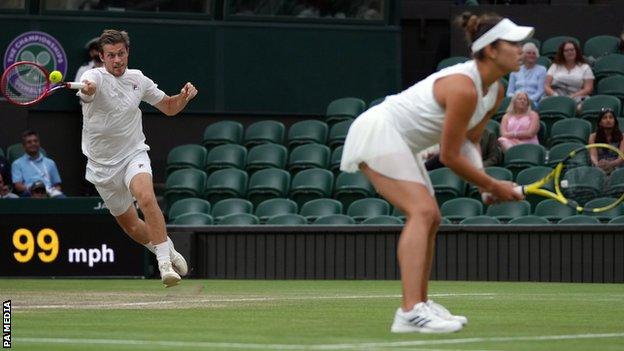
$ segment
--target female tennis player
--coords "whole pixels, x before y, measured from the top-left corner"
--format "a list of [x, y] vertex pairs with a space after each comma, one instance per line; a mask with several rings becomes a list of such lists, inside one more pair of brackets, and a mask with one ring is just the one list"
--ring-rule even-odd
[[521, 41], [530, 37], [535, 30], [531, 27], [518, 26], [508, 19], [503, 19], [495, 15], [475, 16], [465, 12], [458, 20], [469, 39], [474, 60], [441, 70], [397, 95], [389, 96], [381, 104], [371, 108], [355, 120], [348, 133], [342, 155], [341, 170], [349, 172], [363, 171], [379, 193], [405, 214], [406, 220], [398, 245], [398, 256], [401, 273], [403, 297], [402, 306], [397, 310], [391, 328], [392, 332], [448, 333], [460, 330], [467, 321], [466, 317], [453, 315], [444, 307], [428, 299], [427, 293], [436, 233], [440, 220], [440, 215], [430, 180], [423, 164], [415, 154], [439, 142], [441, 161], [454, 172], [500, 201], [520, 200], [523, 196], [513, 190], [513, 183], [496, 180], [481, 170], [481, 158], [476, 146], [489, 118], [493, 114], [504, 97], [504, 88], [497, 81], [510, 72], [518, 70], [521, 64]]

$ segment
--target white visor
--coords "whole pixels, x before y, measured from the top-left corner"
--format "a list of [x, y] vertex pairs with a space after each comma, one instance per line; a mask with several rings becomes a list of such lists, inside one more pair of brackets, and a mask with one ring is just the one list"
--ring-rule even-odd
[[471, 49], [473, 54], [479, 51], [488, 45], [498, 40], [504, 40], [512, 42], [519, 42], [530, 38], [534, 32], [534, 28], [527, 26], [519, 26], [507, 18], [505, 18], [498, 23], [484, 34], [480, 36], [477, 40], [473, 42]]

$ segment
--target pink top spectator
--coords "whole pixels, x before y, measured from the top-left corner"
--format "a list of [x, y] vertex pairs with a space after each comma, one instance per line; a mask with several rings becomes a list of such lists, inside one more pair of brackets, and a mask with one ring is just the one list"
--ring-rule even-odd
[[528, 143], [533, 144], [539, 144], [537, 135], [540, 127], [539, 116], [537, 113], [531, 110], [528, 95], [524, 92], [517, 92], [513, 97], [508, 108], [507, 112], [503, 117], [500, 129], [500, 137], [498, 141], [504, 152], [515, 145]]

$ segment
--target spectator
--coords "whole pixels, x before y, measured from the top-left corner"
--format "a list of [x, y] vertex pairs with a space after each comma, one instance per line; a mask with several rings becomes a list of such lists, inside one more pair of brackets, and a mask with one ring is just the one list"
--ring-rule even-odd
[[537, 136], [540, 126], [538, 114], [532, 110], [527, 93], [522, 91], [516, 93], [512, 98], [506, 112], [501, 121], [500, 134], [498, 141], [503, 151], [506, 151], [513, 146], [526, 143], [539, 144]]
[[[599, 116], [597, 121], [596, 132], [592, 133], [589, 138], [589, 143], [605, 143], [611, 145], [620, 150], [624, 151], [624, 146], [623, 135], [619, 128], [619, 124], [617, 118], [614, 114], [613, 110], [609, 109], [603, 109]], [[606, 174], [610, 174], [614, 169], [622, 165], [622, 159], [614, 152], [608, 150], [591, 148], [590, 151], [590, 156], [592, 165], [601, 168]]]
[[589, 65], [587, 64], [577, 43], [573, 41], [565, 41], [560, 45], [554, 58], [553, 63], [547, 72], [545, 83], [545, 92], [547, 96], [567, 96], [574, 99], [577, 103], [577, 109], [580, 110], [582, 101], [592, 93], [594, 86], [594, 75]]
[[[480, 143], [480, 150], [482, 155], [483, 167], [498, 166], [502, 160], [502, 152], [497, 142], [496, 135], [487, 129], [484, 129], [481, 136]], [[425, 166], [428, 171], [446, 166], [439, 161], [439, 147], [436, 151], [429, 154], [425, 163]]]
[[46, 187], [43, 181], [39, 180], [37, 181], [36, 181], [30, 186], [29, 191], [31, 195], [31, 198], [48, 198], [48, 193], [46, 189]]
[[544, 93], [544, 85], [546, 77], [546, 67], [537, 64], [537, 59], [539, 56], [539, 51], [535, 44], [531, 42], [528, 42], [523, 45], [523, 64], [518, 72], [511, 72], [507, 92], [507, 97], [513, 97], [516, 92], [523, 91], [527, 93], [531, 102], [536, 106]]
[[6, 185], [11, 185], [11, 179], [10, 165], [8, 161], [4, 156], [0, 155], [0, 175], [5, 181]]
[[22, 145], [26, 153], [13, 162], [11, 169], [13, 183], [16, 191], [23, 196], [30, 196], [29, 189], [35, 182], [39, 180], [43, 181], [48, 194], [52, 197], [65, 197], [61, 190], [61, 179], [55, 162], [49, 158], [43, 156], [40, 152], [40, 143], [38, 133], [28, 130], [22, 134]]
[[81, 77], [83, 73], [90, 69], [103, 66], [103, 64], [100, 58], [99, 53], [98, 43], [99, 37], [95, 37], [90, 40], [86, 43], [85, 48], [87, 51], [87, 56], [88, 62], [87, 62], [78, 68], [74, 81], [79, 82]]
[[4, 177], [2, 173], [0, 171], [0, 199], [8, 199], [17, 198], [19, 197], [15, 194], [11, 192], [9, 185], [4, 182]]

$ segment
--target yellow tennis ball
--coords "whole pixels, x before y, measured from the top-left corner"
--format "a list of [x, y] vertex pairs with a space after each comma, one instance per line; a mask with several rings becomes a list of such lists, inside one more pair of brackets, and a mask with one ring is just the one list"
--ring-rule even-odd
[[58, 83], [61, 82], [63, 77], [61, 72], [57, 70], [55, 70], [50, 73], [49, 78], [50, 82], [54, 83]]

